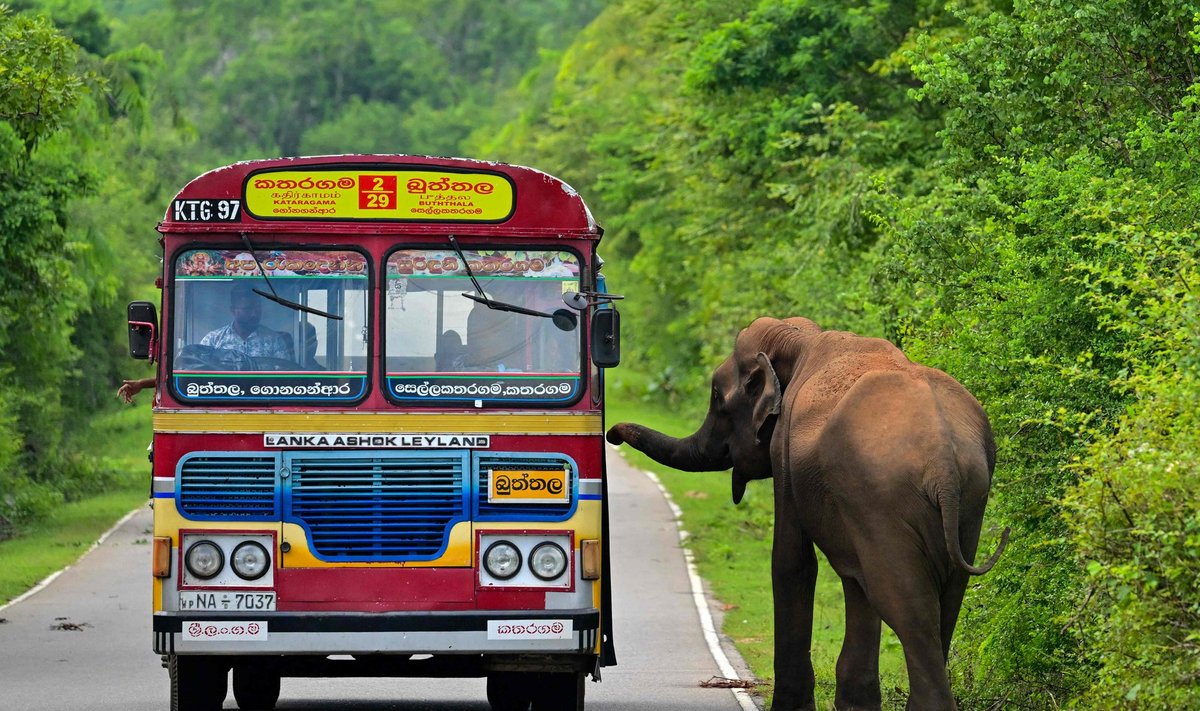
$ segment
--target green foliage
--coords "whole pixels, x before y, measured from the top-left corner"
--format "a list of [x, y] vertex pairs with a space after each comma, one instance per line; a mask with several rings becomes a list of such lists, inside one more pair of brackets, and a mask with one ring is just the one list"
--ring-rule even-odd
[[[105, 493], [65, 503], [61, 494], [49, 490], [44, 515], [21, 526], [21, 536], [13, 540], [5, 540], [4, 522], [0, 522], [0, 605], [25, 591], [37, 582], [75, 560], [115, 521], [138, 505], [145, 505], [147, 464], [145, 447], [150, 427], [150, 409], [148, 399], [137, 405], [93, 415], [86, 428], [77, 428], [67, 435], [68, 446], [74, 449], [99, 454], [112, 470], [122, 473], [105, 485]], [[4, 474], [0, 471], [0, 491], [12, 491], [5, 486]]]
[[[78, 100], [85, 78], [73, 72], [75, 45], [56, 30], [52, 23], [43, 18], [12, 14], [5, 5], [0, 6], [0, 117], [19, 137], [28, 153], [44, 137], [54, 132], [66, 119]], [[5, 155], [6, 164], [13, 159]]]
[[457, 154], [460, 141], [503, 109], [494, 98], [517, 81], [537, 57], [539, 48], [561, 44], [597, 12], [597, 1], [539, 0], [535, 2], [495, 3], [478, 0], [389, 0], [364, 4], [343, 0], [316, 4], [302, 0], [277, 0], [267, 3], [218, 2], [200, 3], [160, 3], [156, 10], [128, 19], [117, 35], [120, 44], [146, 43], [173, 58], [160, 87], [166, 97], [198, 131], [215, 164], [253, 156], [362, 152]]
[[[1080, 265], [1076, 276], [1105, 327], [1126, 336], [1129, 372], [1118, 384], [1133, 400], [1110, 432], [1100, 433], [1071, 468], [1080, 478], [1067, 497], [1067, 520], [1086, 570], [1090, 603], [1075, 620], [1089, 645], [1098, 673], [1083, 699], [1095, 709], [1119, 705], [1134, 709], [1184, 708], [1194, 703], [1195, 678], [1200, 677], [1200, 549], [1200, 420], [1195, 403], [1200, 402], [1200, 260], [1192, 212], [1197, 202], [1192, 195], [1161, 191], [1166, 178], [1191, 180], [1194, 169], [1188, 148], [1200, 129], [1200, 123], [1192, 111], [1178, 111], [1154, 142], [1139, 141], [1139, 149], [1151, 145], [1157, 159], [1145, 182], [1131, 178], [1104, 182], [1106, 192], [1088, 210], [1100, 227], [1086, 240], [1113, 257], [1105, 263]], [[1192, 87], [1187, 104], [1200, 87]]]
[[661, 389], [684, 402], [704, 387], [711, 367], [723, 357], [737, 330], [758, 315], [805, 313], [829, 325], [881, 332], [887, 306], [867, 300], [881, 230], [868, 216], [889, 188], [909, 192], [927, 189], [920, 166], [936, 136], [926, 108], [907, 100], [912, 76], [886, 62], [927, 12], [900, 3], [766, 2], [653, 3], [629, 2], [611, 4], [564, 55], [552, 82], [545, 70], [527, 85], [523, 101], [545, 107], [510, 126], [492, 147], [505, 158], [537, 164], [561, 173], [587, 196], [609, 230], [605, 242], [614, 284], [640, 298], [625, 305], [630, 360], [662, 376]]
[[969, 593], [950, 662], [964, 708], [1179, 708], [1195, 705], [1194, 582], [1200, 575], [1189, 525], [1199, 517], [1187, 483], [1195, 422], [1178, 414], [1194, 399], [1195, 338], [1194, 283], [1196, 176], [1196, 9], [1192, 4], [1075, 0], [1052, 3], [841, 3], [806, 0], [653, 4], [630, 0], [610, 5], [553, 66], [540, 67], [521, 89], [528, 111], [484, 147], [564, 173], [589, 199], [609, 230], [605, 245], [614, 290], [626, 292], [627, 364], [649, 373], [650, 390], [695, 414], [712, 365], [724, 357], [737, 330], [758, 314], [808, 315], [824, 325], [890, 337], [916, 359], [945, 369], [977, 393], [991, 417], [1001, 451], [982, 550], [994, 546], [999, 521], [1016, 529], [1006, 558]]
[[1087, 706], [1097, 708], [1120, 706], [1137, 709], [1186, 708], [1194, 703], [1195, 680], [1200, 672], [1200, 591], [1197, 556], [1200, 545], [1200, 480], [1197, 453], [1200, 442], [1195, 403], [1200, 396], [1200, 381], [1195, 370], [1150, 375], [1116, 435], [1092, 447], [1078, 466], [1082, 477], [1069, 500], [1074, 538], [1086, 563], [1093, 603], [1077, 619], [1100, 669], [1084, 698]]
[[[123, 307], [133, 288], [129, 278], [146, 275], [147, 260], [126, 254], [128, 238], [155, 218], [139, 209], [151, 198], [159, 215], [164, 199], [123, 182], [141, 162], [134, 156], [119, 156], [107, 151], [139, 130], [148, 108], [140, 90], [154, 68], [156, 57], [139, 47], [102, 56], [85, 53], [43, 16], [2, 11], [0, 15], [0, 71], [14, 79], [0, 96], [0, 282], [0, 466], [0, 517], [5, 536], [44, 516], [65, 499], [76, 499], [102, 491], [114, 482], [115, 468], [69, 443], [62, 432], [110, 399], [125, 359], [119, 341]], [[86, 3], [56, 3], [53, 9], [75, 35], [90, 37], [93, 47], [107, 46], [96, 7]], [[123, 201], [106, 200], [121, 192]]]
[[[1175, 373], [1177, 354], [1195, 350], [1173, 316], [1190, 294], [1185, 267], [1193, 261], [1196, 194], [1173, 186], [1192, 184], [1193, 8], [1082, 1], [1048, 5], [1018, 4], [1011, 13], [961, 12], [970, 40], [950, 45], [932, 34], [914, 43], [916, 74], [927, 83], [916, 95], [945, 109], [943, 172], [933, 192], [898, 201], [895, 246], [888, 256], [889, 290], [911, 299], [902, 329], [909, 354], [955, 373], [985, 403], [997, 431], [1000, 453], [992, 514], [1018, 531], [1003, 566], [979, 583], [983, 594], [965, 610], [959, 650], [970, 650], [957, 670], [967, 695], [981, 708], [998, 700], [1040, 708], [1072, 700], [1082, 708], [1136, 707], [1181, 708], [1180, 669], [1196, 670], [1194, 658], [1160, 668], [1151, 637], [1173, 634], [1149, 597], [1145, 606], [1125, 600], [1117, 571], [1140, 568], [1118, 546], [1095, 545], [1112, 532], [1103, 491], [1079, 475], [1135, 446], [1128, 437], [1143, 399], [1174, 393], [1174, 378], [1141, 380], [1138, 373]], [[1172, 477], [1160, 469], [1130, 466], [1121, 483], [1132, 491], [1154, 491]], [[1146, 519], [1163, 527], [1140, 540], [1150, 558], [1166, 551], [1153, 549], [1177, 534], [1151, 511]], [[1109, 624], [1124, 604], [1128, 627]], [[1185, 498], [1172, 513], [1200, 513]]]

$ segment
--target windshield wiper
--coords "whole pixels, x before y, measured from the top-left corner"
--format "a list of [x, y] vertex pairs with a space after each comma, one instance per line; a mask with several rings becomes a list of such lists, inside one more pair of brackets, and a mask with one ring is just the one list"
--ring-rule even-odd
[[294, 310], [305, 312], [335, 320], [343, 320], [342, 316], [325, 312], [284, 298], [278, 295], [265, 270], [262, 266], [248, 237], [245, 233], [241, 233], [240, 237], [257, 266], [270, 291], [270, 294], [254, 287], [252, 291], [274, 302]]
[[575, 314], [565, 309], [558, 309], [552, 313], [543, 312], [512, 304], [493, 300], [485, 293], [470, 267], [465, 255], [452, 234], [448, 236], [451, 245], [462, 262], [465, 270], [475, 288], [476, 294], [463, 292], [462, 296], [485, 305], [490, 309], [544, 318], [550, 318], [556, 327], [564, 331], [571, 331], [576, 328], [578, 322]]

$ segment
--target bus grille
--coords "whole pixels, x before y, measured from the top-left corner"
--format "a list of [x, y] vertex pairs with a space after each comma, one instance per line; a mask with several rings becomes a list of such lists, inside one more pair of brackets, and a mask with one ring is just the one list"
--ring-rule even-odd
[[191, 457], [184, 460], [180, 466], [178, 502], [183, 513], [193, 518], [246, 519], [269, 519], [277, 517], [276, 477], [276, 458], [272, 456], [241, 456], [217, 455]]
[[290, 518], [308, 528], [312, 547], [319, 556], [328, 560], [433, 560], [442, 553], [453, 523], [465, 519], [464, 457], [425, 457], [367, 456], [331, 457], [295, 455], [291, 462], [290, 489]]

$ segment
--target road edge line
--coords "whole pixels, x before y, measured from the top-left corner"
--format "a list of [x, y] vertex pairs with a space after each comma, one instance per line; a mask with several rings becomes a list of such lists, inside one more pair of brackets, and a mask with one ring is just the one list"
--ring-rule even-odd
[[[716, 662], [722, 675], [729, 679], [740, 680], [741, 678], [722, 648], [704, 590], [702, 581], [696, 569], [693, 553], [685, 543], [689, 535], [681, 524], [682, 512], [658, 477], [652, 472], [642, 469], [638, 469], [654, 483], [672, 511], [679, 536], [681, 549], [684, 555], [694, 603], [700, 618], [701, 628], [710, 653]], [[742, 711], [759, 711], [759, 707], [752, 696], [743, 688], [730, 688]]]
[[0, 612], [27, 599], [49, 586], [52, 582], [100, 546], [114, 533], [142, 509], [144, 504], [137, 507], [128, 513], [106, 531], [83, 553], [71, 563], [59, 570], [47, 576], [25, 592], [6, 603], [0, 605]]

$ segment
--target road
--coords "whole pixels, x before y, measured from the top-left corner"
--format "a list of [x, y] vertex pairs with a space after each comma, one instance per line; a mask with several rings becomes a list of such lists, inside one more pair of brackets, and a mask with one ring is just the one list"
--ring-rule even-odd
[[[149, 563], [150, 511], [141, 509], [99, 546], [40, 591], [0, 612], [0, 711], [162, 711], [169, 707], [168, 675], [151, 649]], [[705, 642], [673, 516], [656, 485], [610, 450], [609, 465], [613, 536], [615, 635], [619, 665], [603, 669], [603, 682], [587, 684], [588, 711], [738, 711], [741, 707], [729, 689], [702, 688], [699, 683], [722, 675]], [[488, 711], [483, 679], [302, 679], [284, 678], [278, 710], [289, 711]], [[223, 708], [237, 709], [231, 692]], [[749, 678], [741, 662], [733, 661], [741, 676]]]

